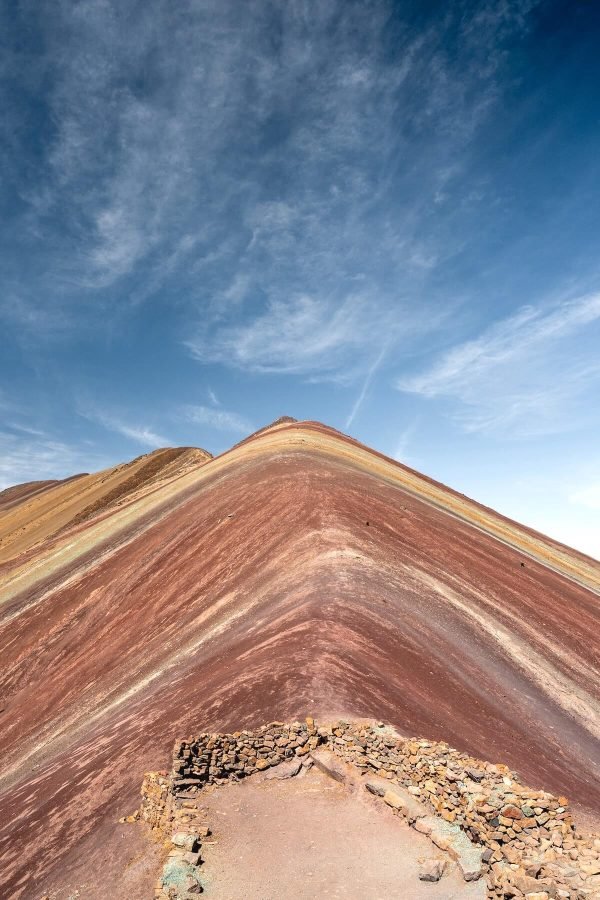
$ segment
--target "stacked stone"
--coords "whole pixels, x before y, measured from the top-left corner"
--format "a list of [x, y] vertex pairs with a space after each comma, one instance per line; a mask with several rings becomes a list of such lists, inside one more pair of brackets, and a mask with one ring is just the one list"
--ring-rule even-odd
[[[198, 821], [195, 815], [191, 821], [189, 816], [183, 815], [180, 809], [176, 809], [172, 821], [172, 834], [167, 844], [169, 851], [160, 877], [155, 887], [155, 900], [188, 900], [196, 897], [202, 890], [199, 868], [201, 861], [201, 853], [202, 839], [210, 834], [210, 829]], [[188, 801], [187, 811], [191, 811], [192, 804]]]
[[170, 778], [164, 778], [158, 773], [146, 773], [142, 790], [142, 816], [156, 834], [164, 836], [168, 828], [171, 834], [167, 842], [169, 852], [160, 877], [155, 889], [155, 900], [185, 900], [196, 897], [202, 890], [198, 866], [201, 862], [201, 842], [210, 832], [198, 808], [201, 788], [243, 778], [294, 757], [305, 757], [322, 741], [311, 718], [307, 718], [306, 722], [288, 724], [276, 722], [261, 727], [256, 731], [242, 731], [231, 734], [205, 734], [176, 743], [173, 752], [173, 768]]
[[485, 848], [483, 857], [488, 870], [489, 897], [507, 898], [537, 895], [529, 900], [559, 897], [569, 900], [600, 900], [600, 839], [593, 836], [584, 837], [576, 832], [566, 798], [528, 789], [520, 784], [517, 776], [502, 764], [488, 764], [452, 749], [446, 744], [420, 740], [400, 740], [382, 726], [376, 728], [340, 722], [329, 729], [319, 729], [320, 736], [336, 752], [359, 768], [404, 786], [413, 796], [426, 803], [441, 817], [462, 827], [470, 838]]
[[[171, 795], [172, 779], [166, 772], [150, 772], [145, 774], [141, 790], [142, 800], [140, 811], [141, 818], [146, 822], [155, 838], [160, 839], [168, 822], [172, 799]], [[125, 817], [124, 821], [132, 820], [134, 816]]]
[[287, 724], [276, 722], [261, 727], [255, 731], [240, 731], [229, 734], [205, 734], [175, 744], [173, 755], [173, 788], [175, 793], [188, 792], [193, 793], [207, 784], [217, 784], [227, 780], [242, 778], [275, 765], [290, 757], [307, 755], [321, 741], [311, 718], [304, 723]]

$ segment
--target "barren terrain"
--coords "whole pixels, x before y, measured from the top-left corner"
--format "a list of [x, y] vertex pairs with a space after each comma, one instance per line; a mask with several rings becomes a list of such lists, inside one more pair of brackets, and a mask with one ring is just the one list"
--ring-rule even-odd
[[143, 771], [162, 768], [175, 737], [203, 730], [227, 731], [306, 716], [380, 717], [402, 733], [443, 740], [478, 757], [508, 764], [532, 784], [565, 794], [594, 818], [600, 811], [600, 566], [593, 560], [522, 527], [320, 424], [286, 422], [260, 433], [214, 460], [190, 450], [189, 464], [176, 469], [167, 464], [136, 481], [151, 457], [103, 474], [1, 494], [0, 641], [0, 860], [5, 896], [34, 897], [42, 876], [58, 883], [80, 863], [82, 850], [91, 846], [89, 877], [93, 879], [99, 851], [119, 846], [117, 819], [136, 806]]

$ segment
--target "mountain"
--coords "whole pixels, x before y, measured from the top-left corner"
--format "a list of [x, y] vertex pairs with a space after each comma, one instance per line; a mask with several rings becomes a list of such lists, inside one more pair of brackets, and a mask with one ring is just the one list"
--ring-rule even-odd
[[113, 823], [136, 806], [143, 771], [165, 767], [174, 739], [190, 733], [233, 730], [310, 715], [382, 718], [403, 734], [442, 740], [477, 757], [506, 763], [528, 782], [562, 794], [593, 815], [600, 813], [600, 564], [514, 522], [319, 423], [281, 420], [216, 458], [189, 448], [157, 451], [121, 467], [60, 482], [37, 482], [0, 493], [0, 709], [0, 860], [8, 897], [29, 897], [40, 872], [63, 880], [84, 865], [90, 877], [124, 855]]
[[212, 454], [196, 448], [183, 447], [157, 450], [139, 457], [130, 462], [91, 474], [81, 474], [59, 481], [34, 482], [9, 488], [0, 494], [0, 562], [10, 559], [64, 529], [80, 523], [100, 512], [122, 504], [158, 486], [164, 481], [181, 475], [210, 459]]

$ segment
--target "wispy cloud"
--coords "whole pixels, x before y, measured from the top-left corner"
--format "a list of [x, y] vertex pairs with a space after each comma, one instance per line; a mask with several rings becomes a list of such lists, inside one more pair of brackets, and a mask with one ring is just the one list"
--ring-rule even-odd
[[145, 447], [158, 448], [172, 446], [173, 442], [167, 437], [155, 431], [150, 427], [136, 422], [129, 422], [111, 413], [93, 408], [80, 408], [79, 414], [93, 422], [100, 424], [103, 428], [120, 435]]
[[574, 300], [567, 301], [553, 308], [526, 306], [510, 317], [486, 330], [482, 336], [455, 347], [426, 373], [399, 382], [399, 386], [404, 390], [431, 396], [470, 382], [479, 375], [487, 373], [490, 368], [509, 363], [517, 357], [534, 352], [540, 347], [544, 350], [550, 343], [569, 336], [583, 327], [600, 319], [600, 293]]
[[213, 406], [220, 406], [220, 402], [215, 392], [209, 387], [207, 390], [207, 394], [210, 402]]
[[47, 433], [40, 429], [29, 426], [21, 423], [13, 422], [7, 422], [5, 427], [17, 432], [36, 437], [48, 437]]
[[401, 432], [397, 440], [393, 455], [395, 459], [401, 462], [409, 463], [410, 457], [407, 453], [407, 449], [413, 439], [416, 432], [418, 421], [414, 420], [407, 425]]
[[[466, 166], [471, 140], [497, 98], [503, 42], [526, 27], [526, 11], [507, 7], [501, 16], [495, 4], [483, 4], [476, 29], [471, 29], [469, 16], [437, 18], [419, 33], [400, 27], [391, 5], [329, 2], [308, 14], [305, 7], [287, 6], [278, 23], [282, 36], [281, 55], [267, 54], [261, 36], [251, 27], [247, 46], [253, 46], [258, 72], [249, 109], [265, 149], [258, 166], [251, 151], [251, 170], [234, 188], [243, 198], [236, 241], [227, 252], [236, 258], [225, 284], [212, 282], [207, 302], [199, 299], [198, 326], [184, 343], [197, 359], [259, 372], [288, 373], [365, 382], [374, 356], [384, 343], [425, 337], [454, 303], [446, 297], [441, 300], [425, 287], [436, 269], [464, 247], [464, 236], [456, 226], [456, 209], [466, 203], [460, 178]], [[442, 48], [444, 34], [458, 28], [466, 49], [464, 62], [451, 61]], [[274, 180], [277, 191], [255, 189]], [[393, 52], [388, 52], [387, 35], [393, 33]], [[443, 204], [457, 195], [461, 204]]]
[[458, 345], [446, 353], [423, 373], [402, 377], [396, 382], [399, 390], [431, 398], [443, 396], [458, 401], [454, 414], [468, 431], [501, 431], [520, 435], [549, 433], [567, 430], [583, 415], [593, 415], [594, 405], [585, 406], [585, 398], [595, 396], [600, 388], [600, 362], [597, 351], [600, 334], [600, 294], [593, 294], [553, 304], [523, 307], [516, 313], [488, 328], [478, 337]]
[[113, 420], [103, 424], [108, 428], [120, 434], [145, 446], [158, 448], [167, 446], [172, 443], [169, 439], [144, 426], [131, 426]]
[[184, 421], [198, 425], [203, 425], [217, 430], [243, 434], [248, 434], [254, 430], [252, 425], [245, 418], [234, 412], [200, 405], [186, 405], [181, 408], [180, 415]]
[[192, 353], [203, 362], [220, 362], [259, 372], [306, 373], [335, 370], [353, 354], [355, 364], [357, 353], [363, 354], [380, 335], [380, 331], [386, 319], [389, 330], [395, 327], [389, 312], [384, 309], [376, 310], [360, 295], [350, 297], [340, 304], [302, 295], [286, 301], [272, 301], [264, 313], [246, 324], [223, 325], [210, 333], [187, 342]]
[[364, 401], [372, 381], [375, 375], [382, 363], [388, 346], [384, 345], [368, 370], [360, 390], [345, 424], [346, 429], [350, 428]]
[[[378, 347], [389, 325], [380, 310], [393, 310], [397, 319], [428, 298], [422, 285], [432, 271], [461, 247], [465, 238], [455, 227], [456, 208], [439, 200], [465, 194], [457, 181], [469, 162], [469, 145], [496, 99], [505, 43], [526, 28], [528, 4], [483, 2], [471, 16], [462, 9], [426, 20], [419, 32], [406, 26], [396, 5], [384, 0], [366, 6], [361, 0], [331, 0], [318, 4], [271, 4], [261, 0], [158, 4], [150, 11], [93, 0], [82, 7], [60, 2], [35, 16], [43, 37], [44, 54], [7, 56], [6, 68], [18, 84], [21, 67], [38, 87], [43, 120], [36, 131], [47, 136], [33, 163], [14, 154], [11, 179], [25, 207], [16, 229], [37, 266], [25, 276], [17, 264], [7, 274], [19, 301], [22, 326], [47, 335], [50, 320], [79, 328], [108, 323], [134, 301], [166, 302], [160, 292], [168, 284], [187, 309], [185, 332], [195, 324], [199, 334], [188, 342], [196, 356], [214, 327], [218, 343], [228, 343], [233, 316], [242, 317], [250, 329], [265, 327], [268, 318], [297, 320], [300, 298], [309, 297], [325, 323], [358, 292], [379, 321]], [[7, 132], [18, 131], [23, 114], [17, 98], [6, 98]], [[460, 34], [462, 54], [452, 59], [444, 49], [444, 36]], [[35, 8], [29, 0], [19, 8], [24, 28]], [[259, 350], [257, 368], [280, 366]], [[246, 364], [252, 345], [235, 354], [234, 364]], [[307, 359], [291, 365], [290, 371], [306, 371]], [[364, 366], [372, 359], [373, 345], [368, 344]]]

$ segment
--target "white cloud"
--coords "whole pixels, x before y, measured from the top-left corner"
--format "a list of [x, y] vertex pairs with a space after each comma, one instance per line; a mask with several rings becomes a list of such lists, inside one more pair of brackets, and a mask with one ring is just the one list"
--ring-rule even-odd
[[[198, 331], [184, 342], [196, 358], [258, 372], [287, 373], [349, 382], [367, 378], [370, 365], [384, 343], [428, 333], [453, 303], [434, 301], [424, 286], [436, 268], [463, 246], [464, 237], [450, 222], [455, 212], [451, 206], [431, 219], [434, 197], [443, 189], [450, 198], [465, 167], [465, 152], [496, 94], [495, 78], [503, 56], [496, 52], [497, 27], [506, 37], [510, 22], [520, 31], [524, 19], [508, 11], [495, 17], [492, 3], [475, 36], [467, 30], [468, 16], [461, 19], [470, 65], [456, 68], [440, 50], [440, 34], [452, 26], [451, 15], [416, 34], [408, 29], [401, 34], [394, 59], [382, 51], [391, 8], [384, 2], [366, 10], [362, 4], [330, 2], [308, 21], [302, 7], [288, 6], [280, 21], [286, 64], [264, 52], [260, 35], [251, 32], [259, 47], [255, 60], [260, 74], [252, 98], [252, 115], [265, 144], [263, 164], [234, 185], [237, 193], [247, 198], [239, 217], [245, 239], [233, 247], [233, 269], [227, 269], [227, 281], [205, 292], [212, 303], [208, 317], [205, 297], [198, 301]], [[475, 85], [482, 104], [472, 103]], [[278, 190], [263, 190], [274, 178]], [[335, 21], [335, 44], [329, 30]]]
[[548, 433], [570, 429], [579, 415], [593, 415], [593, 405], [586, 411], [577, 407], [577, 402], [600, 388], [600, 360], [597, 353], [600, 321], [600, 294], [592, 294], [554, 304], [522, 307], [518, 312], [486, 329], [479, 337], [452, 348], [422, 374], [401, 377], [396, 384], [399, 390], [431, 398], [443, 396], [459, 401], [455, 416], [468, 431], [500, 431], [524, 435]]
[[166, 437], [155, 432], [149, 428], [144, 426], [130, 426], [113, 420], [106, 423], [105, 427], [118, 433], [145, 446], [155, 447], [155, 448], [168, 446], [173, 443]]
[[239, 306], [246, 297], [251, 285], [251, 280], [248, 274], [237, 273], [229, 285], [222, 291], [221, 298], [229, 310], [232, 307]]
[[181, 418], [190, 423], [207, 426], [219, 430], [244, 434], [249, 434], [254, 430], [252, 425], [243, 417], [236, 413], [222, 409], [217, 409], [201, 405], [186, 405], [180, 409]]
[[189, 347], [194, 355], [203, 362], [218, 362], [262, 372], [304, 373], [322, 370], [334, 370], [340, 363], [340, 357], [353, 350], [361, 350], [380, 329], [374, 329], [369, 305], [359, 296], [349, 298], [339, 306], [304, 294], [287, 301], [272, 301], [265, 312], [244, 325], [232, 324], [220, 326], [210, 334], [188, 342]]
[[209, 387], [207, 390], [207, 394], [210, 402], [213, 406], [221, 406], [220, 402], [215, 392]]
[[418, 421], [414, 420], [407, 425], [401, 432], [397, 440], [393, 455], [394, 459], [395, 459], [406, 464], [410, 464], [411, 457], [406, 452], [408, 447], [412, 441], [416, 432]]
[[[132, 9], [97, 0], [79, 6], [59, 1], [41, 16], [32, 0], [24, 0], [25, 15], [34, 16], [43, 38], [44, 55], [30, 61], [52, 123], [35, 164], [38, 180], [24, 179], [18, 189], [29, 210], [22, 231], [42, 238], [35, 254], [41, 273], [40, 290], [28, 283], [21, 302], [27, 326], [44, 332], [35, 298], [43, 292], [46, 315], [77, 324], [110, 320], [121, 314], [124, 297], [135, 303], [158, 295], [165, 283], [177, 283], [169, 297], [185, 298], [190, 320], [227, 322], [228, 311], [257, 319], [258, 304], [276, 307], [285, 298], [311, 297], [342, 308], [359, 280], [371, 304], [392, 309], [401, 317], [408, 301], [426, 303], [426, 295], [413, 293], [442, 260], [452, 255], [464, 240], [443, 213], [432, 223], [429, 210], [436, 195], [450, 196], [449, 179], [459, 179], [469, 159], [468, 146], [497, 94], [497, 73], [504, 60], [504, 39], [525, 28], [524, 5], [483, 3], [474, 17], [461, 11], [433, 19], [418, 32], [398, 21], [393, 53], [387, 40], [394, 9], [386, 0], [367, 5], [360, 0], [330, 0], [316, 5], [204, 0]], [[459, 29], [464, 52], [454, 61], [444, 52], [444, 34]], [[376, 346], [380, 347], [388, 324], [382, 321]], [[113, 287], [135, 273], [122, 292]], [[53, 251], [45, 262], [41, 251], [51, 246]], [[50, 221], [58, 225], [47, 241]]]
[[429, 313], [425, 318], [420, 311], [402, 307], [401, 303], [392, 307], [371, 296], [357, 293], [340, 300], [320, 296], [300, 295], [270, 302], [264, 312], [244, 323], [227, 322], [205, 329], [186, 343], [193, 355], [203, 363], [220, 363], [254, 372], [308, 375], [313, 380], [323, 377], [341, 383], [348, 383], [359, 377], [372, 378], [392, 343], [412, 340], [438, 326], [446, 314]]
[[7, 427], [11, 430], [36, 437], [49, 437], [43, 430], [19, 423], [15, 422], [8, 422]]
[[568, 336], [583, 326], [597, 321], [600, 317], [600, 293], [566, 302], [557, 307], [548, 309], [529, 306], [523, 308], [507, 319], [489, 328], [478, 338], [460, 345], [449, 352], [425, 374], [401, 380], [399, 384], [402, 390], [432, 396], [471, 383], [473, 378], [487, 373], [490, 369], [513, 361], [517, 358], [533, 352], [540, 346], [544, 349], [549, 342]]

